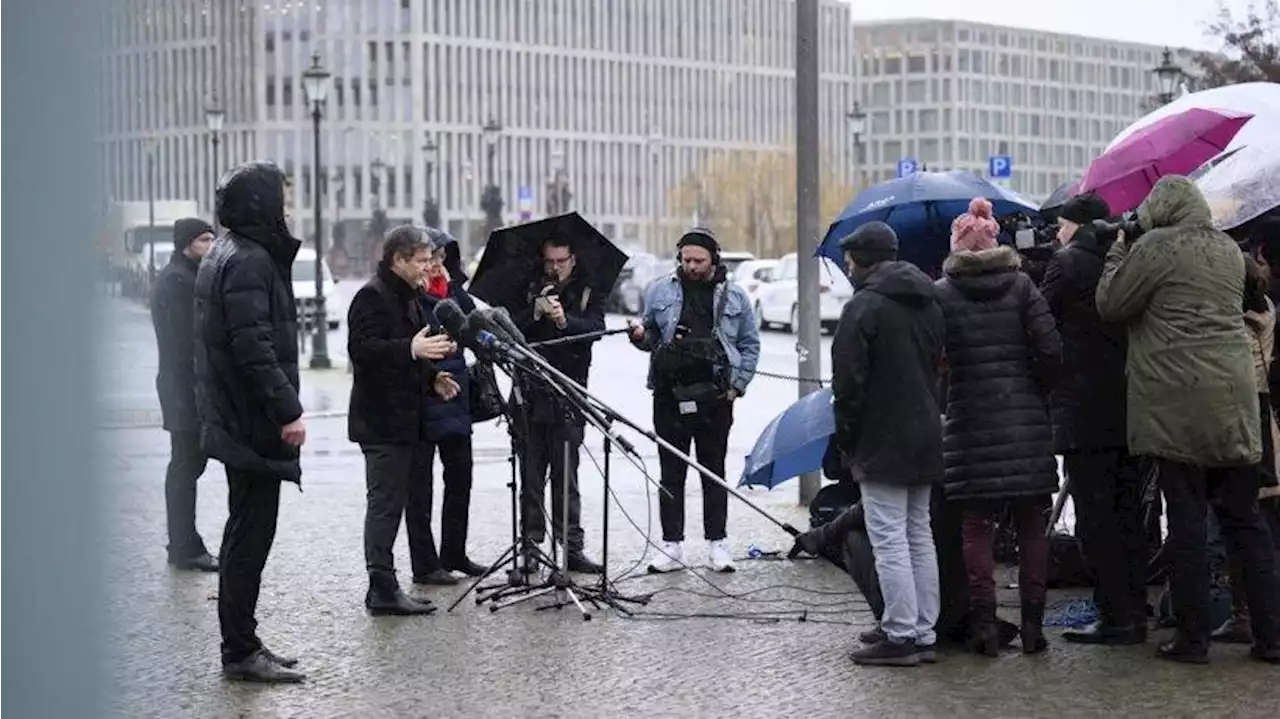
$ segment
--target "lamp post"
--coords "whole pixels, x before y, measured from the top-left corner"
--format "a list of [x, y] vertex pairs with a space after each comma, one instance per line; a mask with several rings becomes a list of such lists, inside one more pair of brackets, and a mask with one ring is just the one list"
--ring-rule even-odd
[[[332, 367], [327, 346], [327, 335], [328, 327], [323, 282], [323, 265], [324, 261], [322, 223], [322, 204], [318, 199], [319, 186], [313, 194], [315, 246], [316, 253], [315, 272], [315, 301], [313, 315], [315, 330], [310, 367], [314, 369], [327, 369]], [[302, 75], [304, 93], [312, 108], [311, 114], [314, 132], [314, 161], [313, 176], [319, 179], [321, 169], [321, 131], [322, 107], [325, 102], [331, 76], [320, 64], [320, 57], [318, 53], [312, 55], [312, 65]]]
[[649, 135], [646, 142], [651, 156], [651, 178], [650, 183], [653, 192], [651, 212], [650, 250], [656, 252], [660, 246], [660, 208], [661, 192], [658, 186], [660, 175], [661, 148], [665, 138], [660, 131], [655, 127]]
[[486, 170], [488, 184], [492, 186], [496, 186], [494, 164], [496, 156], [497, 140], [503, 129], [501, 122], [491, 116], [487, 123], [481, 128], [486, 145], [486, 159], [487, 163]]
[[1174, 100], [1174, 90], [1178, 81], [1184, 74], [1182, 68], [1173, 61], [1172, 51], [1167, 47], [1162, 50], [1162, 63], [1150, 71], [1156, 75], [1159, 89], [1158, 97], [1162, 105]]
[[867, 114], [862, 109], [859, 103], [855, 101], [853, 109], [847, 113], [846, 118], [852, 138], [852, 149], [853, 179], [856, 190], [861, 188], [861, 151], [862, 137], [866, 129]]
[[486, 184], [481, 197], [481, 208], [485, 215], [485, 242], [489, 235], [502, 224], [502, 216], [503, 202], [500, 189], [497, 181], [495, 164], [498, 138], [503, 129], [502, 123], [491, 115], [489, 120], [482, 128], [483, 137], [486, 144]]
[[429, 132], [421, 149], [425, 160], [424, 193], [425, 197], [423, 218], [426, 225], [432, 227], [438, 227], [440, 223], [439, 210], [437, 202], [433, 196], [434, 184], [434, 172], [438, 151], [438, 147]]
[[562, 214], [567, 211], [565, 194], [564, 190], [565, 186], [565, 152], [562, 142], [556, 142], [552, 150], [550, 159], [553, 173], [553, 184], [556, 214]]
[[214, 228], [217, 225], [216, 190], [219, 178], [218, 163], [220, 137], [225, 121], [225, 110], [219, 105], [215, 96], [205, 110], [205, 117], [206, 127], [210, 134], [211, 151], [211, 166], [213, 179], [212, 188], [212, 200], [211, 204]]
[[155, 153], [157, 143], [155, 137], [150, 137], [146, 140], [147, 176], [146, 180], [148, 201], [148, 276], [147, 293], [149, 293], [156, 275], [155, 258]]

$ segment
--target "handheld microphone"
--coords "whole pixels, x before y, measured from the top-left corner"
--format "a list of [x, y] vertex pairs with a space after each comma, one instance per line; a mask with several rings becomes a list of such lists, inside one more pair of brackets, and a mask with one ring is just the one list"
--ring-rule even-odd
[[436, 320], [444, 330], [449, 337], [460, 345], [464, 344], [468, 317], [453, 299], [445, 299], [438, 302], [434, 309], [434, 315]]
[[[519, 328], [515, 324], [506, 308], [499, 307], [490, 310], [490, 317], [493, 324], [497, 325], [509, 338], [509, 342], [523, 346], [527, 345], [527, 340]], [[495, 335], [501, 336], [503, 332], [494, 332]]]

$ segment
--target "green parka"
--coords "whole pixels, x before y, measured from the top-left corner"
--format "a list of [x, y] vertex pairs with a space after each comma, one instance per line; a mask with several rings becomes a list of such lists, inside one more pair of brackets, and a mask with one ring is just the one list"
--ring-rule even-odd
[[1238, 466], [1259, 462], [1261, 455], [1259, 404], [1249, 336], [1243, 318], [1244, 258], [1235, 243], [1225, 234], [1212, 228], [1210, 210], [1199, 189], [1184, 176], [1162, 177], [1138, 210], [1138, 220], [1147, 232], [1136, 241], [1117, 242], [1110, 248], [1096, 294], [1097, 309], [1104, 320], [1125, 323], [1128, 331], [1127, 376], [1127, 434], [1130, 452], [1205, 467]]

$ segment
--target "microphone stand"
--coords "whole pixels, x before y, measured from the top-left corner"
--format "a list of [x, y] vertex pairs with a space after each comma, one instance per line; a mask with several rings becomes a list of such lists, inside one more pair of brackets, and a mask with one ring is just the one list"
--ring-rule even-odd
[[628, 328], [618, 328], [616, 329], [609, 329], [576, 335], [567, 336], [558, 338], [530, 343], [528, 346], [532, 348], [539, 348], [572, 343], [594, 341], [607, 336], [625, 333], [631, 330]]

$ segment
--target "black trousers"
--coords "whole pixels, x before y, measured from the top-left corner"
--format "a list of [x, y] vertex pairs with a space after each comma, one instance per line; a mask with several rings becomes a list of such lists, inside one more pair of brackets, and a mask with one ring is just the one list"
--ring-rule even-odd
[[1280, 647], [1280, 593], [1270, 532], [1259, 511], [1257, 466], [1218, 468], [1203, 468], [1160, 459], [1157, 463], [1160, 484], [1167, 506], [1168, 534], [1166, 542], [1172, 563], [1171, 596], [1180, 638], [1194, 649], [1207, 648], [1209, 641], [1210, 572], [1207, 545], [1207, 511], [1212, 506], [1226, 540], [1229, 558], [1241, 566], [1255, 642], [1267, 648]]
[[228, 467], [226, 471], [229, 489], [228, 506], [229, 515], [224, 530], [220, 550], [218, 610], [222, 636], [221, 652], [224, 665], [241, 661], [262, 647], [256, 633], [256, 612], [262, 573], [276, 534], [281, 482], [278, 478], [243, 471]]
[[169, 560], [177, 562], [200, 556], [207, 553], [206, 547], [196, 528], [197, 482], [207, 466], [208, 457], [201, 448], [199, 432], [170, 432], [171, 454], [165, 477], [165, 488], [168, 543], [167, 550]]
[[366, 467], [366, 495], [367, 501], [364, 530], [364, 548], [367, 571], [395, 573], [393, 547], [403, 518], [408, 536], [413, 577], [421, 577], [441, 568], [431, 528], [432, 496], [430, 445], [422, 443], [362, 445]]
[[[693, 444], [696, 462], [723, 479], [729, 434], [733, 421], [733, 405], [727, 400], [701, 406], [697, 414], [680, 414], [678, 403], [673, 399], [655, 395], [653, 413], [655, 433], [683, 453], [688, 454]], [[660, 514], [664, 542], [680, 542], [685, 540], [685, 484], [689, 468], [685, 460], [662, 448], [660, 452], [661, 486], [668, 491], [659, 495]], [[728, 492], [722, 485], [699, 475], [702, 479], [703, 501], [703, 522], [705, 539], [713, 541], [726, 538]]]
[[466, 545], [469, 523], [469, 507], [473, 476], [473, 460], [471, 435], [465, 434], [447, 437], [427, 445], [426, 474], [428, 484], [434, 485], [434, 458], [438, 451], [443, 469], [443, 496], [439, 552], [442, 561], [455, 564], [467, 557]]
[[[548, 522], [545, 512], [545, 498], [548, 473], [550, 477], [552, 514], [550, 521], [556, 541], [561, 543], [571, 552], [581, 552], [586, 544], [581, 522], [581, 506], [578, 480], [579, 452], [584, 436], [583, 426], [570, 422], [547, 423], [530, 422], [524, 425], [521, 500], [521, 532], [524, 539], [534, 542], [543, 542]], [[568, 488], [568, 532], [564, 532], [564, 490], [566, 481]], [[566, 465], [565, 448], [566, 441], [569, 449], [568, 460]]]
[[1072, 498], [1076, 514], [1076, 532], [1095, 579], [1094, 597], [1103, 623], [1111, 628], [1146, 622], [1146, 583], [1149, 552], [1144, 532], [1142, 501], [1144, 475], [1141, 460], [1129, 454], [1125, 447], [1083, 451], [1064, 456], [1064, 466], [1070, 480]]

